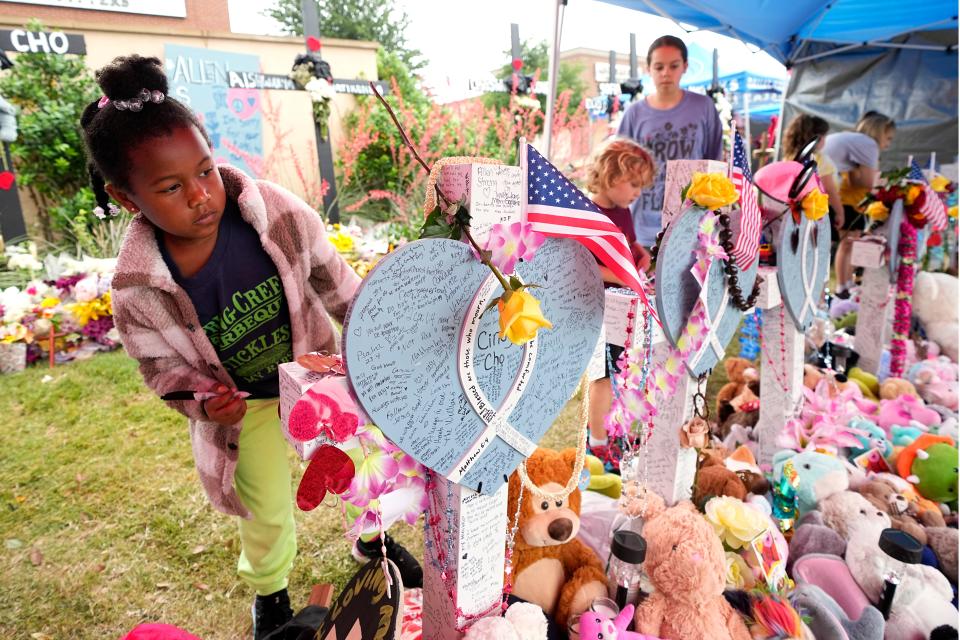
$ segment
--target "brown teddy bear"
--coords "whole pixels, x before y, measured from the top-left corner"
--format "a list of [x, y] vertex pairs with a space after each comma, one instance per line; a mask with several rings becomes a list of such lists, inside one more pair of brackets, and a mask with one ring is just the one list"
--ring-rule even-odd
[[712, 497], [723, 496], [730, 496], [742, 500], [746, 497], [747, 491], [743, 483], [736, 473], [725, 467], [723, 454], [715, 449], [704, 449], [700, 451], [698, 469], [693, 490], [693, 503], [699, 507]]
[[919, 395], [913, 383], [906, 379], [889, 377], [880, 384], [880, 399], [893, 400], [902, 395], [909, 395], [919, 399]]
[[741, 446], [728, 456], [723, 449], [705, 449], [700, 451], [699, 466], [693, 490], [693, 503], [699, 507], [712, 497], [721, 496], [730, 496], [744, 501], [749, 493], [763, 495], [770, 490], [770, 485], [761, 472], [751, 451], [745, 446]]
[[718, 423], [723, 423], [729, 415], [741, 410], [742, 405], [747, 405], [748, 409], [759, 400], [759, 374], [751, 361], [736, 356], [723, 361], [728, 381], [719, 391], [716, 398], [716, 405]]
[[[579, 530], [581, 497], [576, 489], [563, 501], [549, 501], [524, 488], [512, 563], [514, 575], [512, 593], [517, 597], [540, 606], [544, 612], [565, 626], [571, 614], [579, 614], [588, 609], [594, 598], [607, 596], [607, 585], [602, 563], [593, 551], [576, 537]], [[534, 484], [545, 492], [556, 493], [561, 491], [572, 475], [576, 456], [575, 448], [560, 452], [538, 447], [526, 462], [527, 475]], [[521, 480], [516, 470], [510, 477], [508, 491], [508, 509], [512, 514], [520, 494]]]
[[876, 480], [870, 480], [858, 486], [856, 490], [862, 495], [874, 506], [889, 515], [894, 528], [901, 530], [917, 539], [922, 544], [927, 544], [927, 537], [925, 527], [909, 513], [909, 501], [888, 483]]
[[751, 635], [744, 621], [723, 596], [725, 586], [726, 564], [723, 546], [712, 526], [687, 502], [681, 502], [645, 523], [644, 531], [647, 547], [644, 568], [656, 590], [639, 605], [634, 617], [636, 631], [667, 640], [709, 639], [714, 640], [751, 640]]

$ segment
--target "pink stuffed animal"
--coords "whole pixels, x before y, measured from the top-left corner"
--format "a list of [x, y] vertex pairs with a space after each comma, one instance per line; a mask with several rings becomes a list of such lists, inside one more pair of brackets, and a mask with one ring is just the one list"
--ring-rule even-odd
[[941, 423], [941, 416], [934, 410], [926, 407], [922, 401], [912, 395], [901, 395], [894, 399], [881, 401], [879, 413], [876, 417], [877, 424], [886, 431], [889, 437], [893, 425], [902, 426], [912, 425], [915, 420], [923, 429]]
[[722, 543], [713, 528], [690, 502], [681, 502], [645, 523], [644, 533], [647, 543], [647, 552], [644, 567], [656, 591], [644, 600], [635, 613], [635, 627], [639, 632], [672, 640], [686, 640], [696, 638], [709, 638], [713, 640], [752, 640], [744, 621], [723, 596], [726, 574], [726, 563]]
[[634, 605], [629, 604], [613, 619], [591, 611], [584, 612], [580, 618], [579, 637], [585, 639], [601, 638], [605, 640], [661, 640], [652, 636], [627, 630], [634, 612]]
[[914, 383], [921, 398], [927, 403], [940, 405], [956, 412], [958, 408], [958, 396], [957, 365], [945, 359], [924, 360], [911, 367], [909, 374], [910, 381]]

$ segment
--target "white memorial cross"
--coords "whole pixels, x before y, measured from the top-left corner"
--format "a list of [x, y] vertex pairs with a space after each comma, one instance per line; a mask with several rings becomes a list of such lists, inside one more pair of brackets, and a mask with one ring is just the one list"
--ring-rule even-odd
[[776, 267], [760, 267], [757, 277], [762, 279], [756, 305], [763, 313], [761, 332], [762, 349], [760, 367], [760, 401], [759, 418], [754, 434], [758, 442], [757, 462], [761, 465], [770, 465], [774, 455], [780, 448], [776, 442], [778, 436], [783, 430], [787, 421], [793, 416], [802, 396], [804, 354], [804, 337], [789, 317], [785, 317], [784, 303], [779, 289]]

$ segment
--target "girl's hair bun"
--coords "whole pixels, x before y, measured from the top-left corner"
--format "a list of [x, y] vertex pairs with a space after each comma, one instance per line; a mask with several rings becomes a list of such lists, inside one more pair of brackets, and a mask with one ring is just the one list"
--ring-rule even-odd
[[115, 58], [111, 63], [96, 71], [96, 79], [104, 94], [112, 100], [128, 100], [136, 97], [142, 89], [157, 90], [166, 95], [168, 91], [168, 83], [161, 61], [155, 57], [144, 57], [136, 55]]

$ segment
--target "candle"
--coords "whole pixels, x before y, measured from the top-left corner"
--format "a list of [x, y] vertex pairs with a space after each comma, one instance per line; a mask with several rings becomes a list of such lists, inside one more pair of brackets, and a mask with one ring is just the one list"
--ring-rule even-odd
[[616, 603], [612, 600], [608, 598], [596, 598], [591, 605], [590, 610], [600, 615], [610, 619], [616, 618], [620, 611]]

